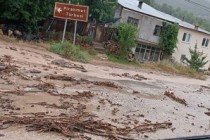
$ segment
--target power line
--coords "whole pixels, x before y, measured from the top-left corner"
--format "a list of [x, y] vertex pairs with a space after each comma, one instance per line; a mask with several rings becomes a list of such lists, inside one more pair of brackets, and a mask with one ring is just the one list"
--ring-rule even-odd
[[195, 6], [198, 6], [204, 10], [210, 12], [210, 7], [205, 6], [193, 1], [189, 0], [184, 0], [187, 2]]
[[193, 4], [194, 5], [198, 5], [200, 7], [210, 10], [210, 7], [205, 6], [193, 1], [189, 0], [184, 0], [187, 1], [189, 3]]
[[196, 2], [189, 0], [185, 0], [187, 1], [194, 4], [198, 5], [206, 9], [209, 9], [210, 11], [210, 7], [208, 7], [204, 5], [202, 5]]

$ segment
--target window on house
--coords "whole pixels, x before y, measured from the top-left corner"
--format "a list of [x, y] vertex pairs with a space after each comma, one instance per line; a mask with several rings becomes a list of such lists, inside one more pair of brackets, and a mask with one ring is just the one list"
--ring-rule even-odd
[[139, 21], [139, 19], [131, 18], [133, 17], [128, 17], [127, 22], [128, 23], [133, 25], [137, 27], [138, 27]]
[[188, 33], [184, 33], [182, 40], [182, 41], [186, 42], [190, 42], [191, 34]]
[[137, 46], [135, 52], [140, 52], [140, 48], [138, 47]]
[[151, 50], [150, 58], [149, 61], [158, 61], [159, 60], [160, 50], [159, 48], [154, 48], [154, 46]]
[[155, 26], [154, 35], [159, 36], [160, 36], [161, 30], [162, 30], [162, 26], [157, 25]]
[[209, 41], [209, 39], [204, 38], [203, 37], [202, 46], [207, 47], [208, 47]]
[[149, 61], [153, 61], [155, 62], [159, 60], [159, 58], [161, 50], [158, 48], [145, 45], [139, 44], [136, 49], [135, 56], [136, 60], [141, 61], [139, 62]]
[[186, 55], [182, 54], [180, 59], [182, 63], [183, 61], [184, 63], [184, 61], [186, 57]]

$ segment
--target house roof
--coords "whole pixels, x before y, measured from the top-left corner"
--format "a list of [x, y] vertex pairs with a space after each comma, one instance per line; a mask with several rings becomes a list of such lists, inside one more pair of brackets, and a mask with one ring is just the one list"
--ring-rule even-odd
[[139, 2], [138, 0], [118, 0], [118, 3], [125, 8], [136, 11], [137, 12], [152, 16], [160, 19], [168, 21], [173, 23], [177, 23], [181, 26], [186, 28], [191, 29], [195, 31], [197, 31], [210, 35], [210, 32], [209, 32], [205, 30], [200, 28], [196, 29], [195, 30], [195, 25], [189, 23], [181, 20], [168, 14], [162, 12], [157, 10], [150, 6], [145, 3], [143, 3], [142, 8], [138, 8]]

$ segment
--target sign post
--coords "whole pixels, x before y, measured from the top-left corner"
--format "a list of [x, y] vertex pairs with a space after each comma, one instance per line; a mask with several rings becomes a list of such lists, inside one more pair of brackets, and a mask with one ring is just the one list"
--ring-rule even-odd
[[[65, 20], [65, 22], [64, 29], [62, 39], [62, 45], [64, 43], [66, 31], [67, 23], [68, 22], [66, 18]], [[70, 0], [69, 3], [70, 5]]]
[[[75, 25], [74, 34], [73, 45], [75, 45], [76, 39], [76, 33], [77, 25], [77, 21], [87, 22], [88, 20], [89, 11], [89, 7], [87, 6], [75, 5], [71, 4], [60, 3], [56, 2], [55, 4], [54, 13], [54, 17], [57, 18], [65, 19], [64, 32], [63, 31], [62, 44], [63, 44], [65, 36], [67, 23], [67, 20], [75, 20]], [[70, 3], [70, 1], [68, 2]]]
[[75, 25], [74, 34], [73, 44], [75, 47], [76, 41], [76, 37], [77, 25], [77, 21], [75, 21]]

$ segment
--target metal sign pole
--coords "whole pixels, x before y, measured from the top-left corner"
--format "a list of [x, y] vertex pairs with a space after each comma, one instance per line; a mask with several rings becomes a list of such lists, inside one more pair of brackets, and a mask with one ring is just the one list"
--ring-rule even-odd
[[[77, 22], [79, 21], [75, 20], [75, 24], [74, 33], [73, 45], [74, 47], [76, 43], [76, 39], [77, 27]], [[79, 3], [76, 4], [79, 5]]]
[[66, 31], [67, 24], [67, 20], [66, 18], [65, 22], [63, 34], [62, 41], [62, 45], [64, 42]]
[[[68, 22], [66, 18], [65, 22], [63, 34], [62, 39], [62, 45], [64, 43], [66, 31], [67, 23]], [[69, 5], [71, 3], [69, 0]]]
[[74, 47], [76, 43], [76, 39], [77, 27], [77, 21], [76, 19], [75, 23], [74, 36], [73, 45]]
[[[66, 30], [68, 22], [68, 20], [74, 20], [75, 22], [74, 32], [73, 39], [73, 46], [77, 45], [76, 44], [76, 37], [77, 31], [78, 21], [86, 22], [88, 21], [89, 7], [87, 6], [79, 5], [79, 2], [77, 5], [73, 4], [72, 3], [71, 5], [69, 0], [69, 4], [61, 3], [57, 2], [55, 3], [54, 14], [54, 18], [58, 18], [65, 19], [64, 31], [63, 32], [62, 41], [61, 43], [63, 44], [65, 40]], [[76, 9], [77, 10], [72, 10], [72, 9]]]

